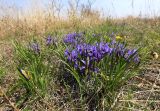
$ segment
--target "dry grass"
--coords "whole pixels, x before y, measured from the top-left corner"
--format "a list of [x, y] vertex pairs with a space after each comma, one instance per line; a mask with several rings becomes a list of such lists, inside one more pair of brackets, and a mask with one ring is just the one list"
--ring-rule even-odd
[[23, 38], [35, 35], [33, 36], [43, 36], [47, 32], [54, 32], [58, 30], [65, 30], [72, 31], [76, 29], [77, 28], [83, 28], [90, 27], [101, 24], [104, 20], [100, 17], [100, 13], [87, 7], [87, 5], [79, 8], [80, 12], [78, 12], [77, 8], [75, 5], [75, 3], [70, 1], [68, 11], [65, 18], [60, 17], [59, 13], [65, 10], [59, 9], [64, 7], [61, 6], [60, 0], [56, 1], [52, 0], [51, 1], [45, 9], [40, 7], [41, 5], [42, 4], [37, 4], [37, 2], [33, 2], [31, 8], [28, 13], [26, 13], [22, 11], [17, 8], [15, 8], [16, 6], [5, 7], [0, 5], [0, 12], [2, 12], [6, 14], [6, 16], [3, 16], [0, 20], [0, 38], [3, 39], [10, 37], [21, 37]]

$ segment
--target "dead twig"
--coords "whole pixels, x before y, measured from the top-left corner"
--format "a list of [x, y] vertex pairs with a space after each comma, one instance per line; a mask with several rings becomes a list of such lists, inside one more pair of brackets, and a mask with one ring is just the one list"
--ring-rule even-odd
[[10, 100], [6, 94], [3, 90], [1, 86], [0, 85], [0, 90], [2, 94], [12, 107], [15, 111], [20, 111]]
[[121, 102], [134, 102], [132, 103], [139, 102], [147, 102], [148, 103], [149, 102], [160, 103], [160, 100], [118, 100]]

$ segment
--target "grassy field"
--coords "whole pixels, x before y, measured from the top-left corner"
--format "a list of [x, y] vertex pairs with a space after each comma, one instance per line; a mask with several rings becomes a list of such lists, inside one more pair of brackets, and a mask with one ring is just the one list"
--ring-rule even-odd
[[[123, 19], [114, 19], [108, 18], [104, 19], [100, 18], [97, 13], [87, 13], [89, 15], [79, 18], [72, 15], [68, 20], [57, 19], [50, 16], [42, 17], [37, 16], [29, 19], [20, 19], [16, 20], [10, 17], [2, 18], [0, 21], [0, 96], [0, 110], [5, 111], [11, 110], [20, 111], [18, 110], [30, 111], [35, 110], [42, 111], [46, 110], [51, 111], [98, 111], [116, 110], [127, 111], [159, 111], [160, 107], [160, 59], [154, 55], [160, 53], [160, 18], [138, 18], [130, 17]], [[83, 51], [78, 53], [79, 47], [87, 47], [88, 54], [92, 51], [92, 52], [96, 51], [102, 54], [101, 45], [102, 42], [109, 44], [105, 50], [111, 50], [110, 56], [107, 51], [102, 57], [98, 57], [89, 65], [88, 60], [94, 55], [82, 55]], [[127, 60], [122, 57], [128, 54], [130, 49], [137, 49]], [[119, 44], [125, 47], [119, 50], [121, 51], [125, 49], [123, 56], [118, 55]], [[138, 64], [133, 61], [138, 52]], [[69, 44], [76, 41], [76, 45]], [[84, 64], [85, 70], [81, 70]], [[77, 61], [79, 66], [75, 66]], [[66, 55], [66, 49], [69, 49]], [[75, 49], [78, 54], [74, 53]], [[116, 41], [115, 45], [112, 41]], [[99, 71], [95, 71], [97, 67]], [[93, 50], [92, 48], [97, 48]]]

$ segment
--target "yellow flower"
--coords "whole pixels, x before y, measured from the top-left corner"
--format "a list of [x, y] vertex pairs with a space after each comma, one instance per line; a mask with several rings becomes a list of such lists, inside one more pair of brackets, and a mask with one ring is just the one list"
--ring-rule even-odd
[[120, 36], [116, 36], [116, 40], [121, 40], [124, 39]]

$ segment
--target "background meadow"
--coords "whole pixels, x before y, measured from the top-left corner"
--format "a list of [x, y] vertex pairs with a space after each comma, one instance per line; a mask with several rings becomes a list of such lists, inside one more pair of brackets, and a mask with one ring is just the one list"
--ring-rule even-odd
[[0, 0], [0, 110], [5, 111], [11, 110], [20, 111], [18, 110], [30, 111], [34, 110], [41, 111], [47, 110], [52, 111], [107, 111], [111, 110], [115, 111], [119, 110], [124, 111], [159, 111], [160, 107], [160, 60], [158, 56], [160, 52], [160, 25], [158, 1], [143, 0], [139, 2], [138, 0], [126, 0], [122, 1], [114, 0], [115, 1], [108, 0], [99, 2], [98, 0], [45, 0], [36, 1], [26, 0], [22, 1], [18, 0]]

